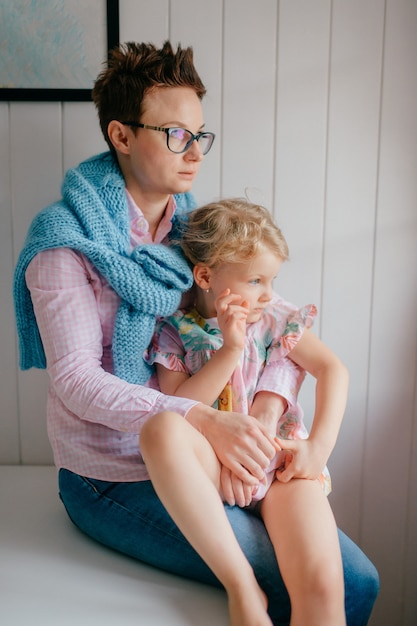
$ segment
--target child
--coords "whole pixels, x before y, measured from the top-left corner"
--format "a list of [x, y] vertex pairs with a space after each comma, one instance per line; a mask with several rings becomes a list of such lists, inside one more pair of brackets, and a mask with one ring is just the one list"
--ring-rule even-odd
[[[281, 415], [272, 416], [264, 425], [277, 444], [277, 455], [269, 469], [265, 482], [254, 487], [220, 467], [217, 485], [221, 498], [231, 504], [248, 505], [253, 499], [261, 501], [254, 509], [262, 517], [275, 550], [291, 601], [291, 624], [334, 626], [345, 625], [343, 574], [335, 522], [325, 494], [329, 492], [329, 480], [324, 468], [335, 443], [346, 402], [348, 377], [345, 367], [333, 353], [308, 331], [316, 314], [314, 305], [298, 309], [272, 293], [273, 281], [288, 253], [286, 242], [267, 210], [244, 200], [234, 199], [211, 204], [192, 212], [184, 229], [181, 246], [185, 255], [194, 266], [195, 302], [191, 309], [178, 311], [158, 324], [148, 358], [156, 367], [161, 390], [167, 394], [195, 399], [223, 410], [232, 410], [257, 416], [257, 391], [273, 392], [283, 359], [290, 358], [294, 366], [310, 373], [317, 379], [315, 412], [310, 435], [306, 433], [296, 396], [286, 398], [287, 410]], [[145, 446], [145, 461], [156, 489], [169, 512], [174, 495], [164, 497], [164, 493], [178, 493], [179, 486], [174, 472], [163, 480], [159, 471], [154, 482], [152, 468], [159, 462]], [[215, 545], [214, 529], [207, 522], [197, 530], [194, 545], [204, 558], [208, 545]], [[186, 535], [188, 525], [180, 522], [189, 514], [173, 505], [174, 519]], [[205, 494], [200, 492], [198, 507]]]

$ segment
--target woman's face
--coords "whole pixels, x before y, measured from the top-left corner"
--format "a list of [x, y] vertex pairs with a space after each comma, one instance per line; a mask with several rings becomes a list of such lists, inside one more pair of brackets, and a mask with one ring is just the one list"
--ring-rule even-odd
[[[126, 180], [129, 191], [139, 191], [140, 195], [149, 198], [162, 196], [189, 191], [198, 172], [203, 156], [198, 144], [195, 140], [186, 152], [179, 154], [171, 152], [167, 146], [167, 134], [160, 131], [138, 128], [135, 137], [131, 140], [129, 175]], [[139, 121], [144, 124], [168, 128], [173, 127], [181, 127], [191, 131], [194, 135], [203, 130], [204, 125], [201, 102], [196, 94], [190, 87], [161, 87], [153, 90], [146, 95], [143, 102], [143, 113]]]

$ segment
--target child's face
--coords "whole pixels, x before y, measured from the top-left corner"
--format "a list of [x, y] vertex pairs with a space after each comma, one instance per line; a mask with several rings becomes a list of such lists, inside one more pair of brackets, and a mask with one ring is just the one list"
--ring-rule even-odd
[[241, 298], [241, 303], [246, 301], [249, 309], [247, 323], [252, 323], [258, 321], [262, 315], [264, 309], [271, 300], [273, 291], [273, 280], [277, 275], [283, 261], [266, 248], [262, 248], [256, 256], [250, 262], [224, 264], [221, 268], [210, 271], [210, 288], [214, 300], [227, 288], [234, 294], [238, 294]]

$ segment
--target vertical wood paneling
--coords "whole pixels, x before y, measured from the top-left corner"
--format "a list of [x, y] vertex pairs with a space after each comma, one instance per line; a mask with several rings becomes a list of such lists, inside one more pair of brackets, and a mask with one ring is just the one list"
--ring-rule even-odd
[[275, 185], [275, 216], [287, 239], [290, 250], [290, 261], [282, 268], [276, 287], [291, 301], [301, 305], [310, 302], [320, 305], [321, 287], [327, 134], [330, 16], [331, 0], [313, 4], [308, 0], [297, 0], [292, 2], [281, 2], [279, 11], [277, 109]]
[[[370, 383], [365, 465], [362, 534], [364, 545], [380, 567], [383, 590], [390, 602], [382, 601], [377, 605], [372, 624], [405, 623], [410, 626], [417, 622], [417, 614], [411, 615], [417, 593], [416, 527], [409, 524], [416, 519], [416, 461], [411, 456], [415, 451], [415, 396], [417, 331], [415, 320], [417, 305], [417, 190], [416, 182], [417, 140], [416, 112], [417, 108], [417, 79], [415, 70], [417, 55], [417, 4], [411, 0], [387, 1], [381, 130], [380, 163], [378, 185], [378, 204], [376, 228], [376, 247], [371, 336]], [[404, 589], [408, 594], [408, 618], [405, 622]], [[407, 531], [412, 543], [407, 544]]]
[[122, 42], [131, 41], [142, 42], [150, 42], [159, 45], [168, 37], [169, 28], [170, 0], [119, 0], [120, 40]]
[[246, 188], [256, 188], [259, 192], [249, 191], [259, 199], [260, 195], [267, 206], [272, 206], [273, 182], [275, 115], [276, 71], [277, 1], [273, 0], [263, 0], [262, 5], [248, 0], [230, 0], [225, 3], [224, 20], [224, 57], [222, 143], [222, 186], [221, 191], [223, 196], [244, 196]]
[[[323, 231], [325, 194], [326, 145], [330, 23], [330, 0], [317, 4], [304, 0], [281, 2], [278, 19], [278, 50], [274, 194], [275, 198], [273, 209], [277, 223], [282, 228], [290, 249], [290, 259], [281, 269], [275, 285], [277, 291], [288, 300], [301, 306], [308, 303], [319, 305], [319, 315], [314, 327], [314, 333], [320, 334]], [[300, 397], [307, 425], [310, 426], [314, 411], [315, 383], [309, 375], [302, 388]]]
[[378, 153], [382, 55], [384, 24], [384, 0], [374, 0], [364, 3], [360, 0], [349, 2], [334, 2], [332, 11], [331, 54], [329, 97], [328, 146], [323, 277], [322, 320], [322, 337], [344, 360], [350, 371], [350, 393], [348, 405], [338, 442], [331, 459], [331, 468], [336, 488], [332, 497], [333, 508], [349, 534], [358, 539], [361, 510], [360, 501], [363, 465], [369, 354], [369, 335], [371, 308]]
[[[42, 208], [59, 197], [62, 177], [62, 150], [61, 107], [60, 103], [12, 103], [11, 108], [10, 130], [11, 134], [11, 190], [13, 201], [13, 243], [17, 255], [21, 249], [29, 224], [36, 213]], [[19, 372], [19, 408], [22, 463], [43, 463], [52, 461], [46, 430], [45, 408], [46, 402], [46, 374], [42, 371]]]
[[0, 394], [1, 401], [0, 408], [0, 462], [7, 463], [20, 463], [17, 380], [17, 360], [15, 334], [14, 312], [12, 298], [13, 250], [10, 177], [10, 138], [9, 107], [8, 103], [0, 103], [0, 256], [1, 260], [0, 267]]
[[62, 120], [63, 130], [62, 134], [63, 138], [62, 142], [63, 150], [63, 171], [75, 166], [84, 159], [107, 150], [108, 148], [101, 132], [97, 114], [93, 103], [81, 102], [82, 103], [69, 102], [63, 104]]
[[[414, 319], [417, 308], [417, 73], [417, 6], [415, 0], [322, 0], [291, 0], [252, 2], [244, 0], [120, 0], [121, 40], [152, 41], [158, 45], [169, 37], [173, 44], [193, 45], [197, 67], [209, 91], [203, 103], [206, 126], [218, 134], [213, 150], [203, 164], [194, 192], [201, 203], [222, 195], [243, 195], [246, 187], [259, 189], [251, 192], [273, 210], [290, 244], [292, 259], [283, 269], [276, 286], [283, 296], [302, 305], [311, 300], [320, 305], [320, 323], [315, 330], [345, 360], [352, 374], [348, 412], [330, 466], [335, 484], [331, 500], [340, 526], [360, 542], [379, 568], [382, 584], [381, 594], [371, 621], [372, 626], [415, 626], [417, 615], [417, 409], [416, 405], [417, 333]], [[63, 172], [84, 158], [106, 149], [92, 103], [0, 103], [0, 397], [0, 463], [49, 463], [52, 458], [46, 434], [45, 405], [46, 375], [38, 371], [16, 373], [15, 330], [10, 290], [13, 267], [34, 213], [59, 197]], [[307, 384], [307, 409], [312, 407], [311, 391]]]
[[29, 225], [36, 213], [42, 208], [59, 197], [62, 178], [62, 145], [61, 122], [61, 103], [11, 103], [10, 129], [11, 135], [11, 179], [13, 203], [13, 214], [14, 242], [17, 253], [20, 251]]

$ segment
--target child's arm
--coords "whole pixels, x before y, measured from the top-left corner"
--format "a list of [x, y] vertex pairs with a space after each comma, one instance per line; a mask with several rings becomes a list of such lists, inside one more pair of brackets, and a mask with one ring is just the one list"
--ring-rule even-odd
[[275, 437], [276, 434], [278, 421], [287, 409], [288, 405], [287, 401], [283, 397], [272, 392], [265, 391], [261, 391], [256, 394], [252, 406], [249, 413], [256, 418], [265, 426], [270, 434]]
[[168, 395], [183, 397], [196, 400], [210, 406], [215, 402], [229, 380], [238, 362], [241, 352], [236, 350], [229, 350], [223, 346], [223, 347], [216, 351], [208, 362], [195, 374], [191, 376], [186, 373], [169, 370], [159, 363], [156, 363], [156, 368], [160, 389], [164, 393]]
[[247, 309], [244, 305], [235, 304], [236, 300], [240, 300], [240, 296], [235, 296], [227, 290], [216, 300], [216, 307], [219, 325], [223, 335], [223, 346], [216, 351], [209, 360], [198, 372], [191, 376], [186, 373], [172, 371], [157, 363], [156, 368], [161, 391], [166, 394], [194, 399], [211, 406], [217, 399], [232, 375], [242, 354], [245, 342]]
[[293, 477], [316, 478], [324, 468], [336, 442], [347, 400], [348, 382], [348, 373], [346, 368], [337, 356], [314, 335], [310, 331], [306, 330], [298, 343], [288, 355], [292, 360], [316, 378], [316, 400], [314, 417], [309, 437], [305, 440], [294, 440], [290, 441], [279, 439], [279, 443], [283, 449], [289, 449], [293, 454], [293, 460], [287, 469], [279, 475], [279, 480], [285, 482]]

